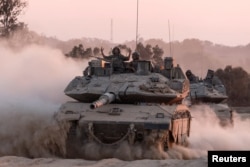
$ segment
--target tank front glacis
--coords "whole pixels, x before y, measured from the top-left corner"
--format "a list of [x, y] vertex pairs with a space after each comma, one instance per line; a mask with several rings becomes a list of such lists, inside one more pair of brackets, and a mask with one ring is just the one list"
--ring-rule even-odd
[[[123, 68], [114, 63], [113, 56], [111, 60], [103, 59], [98, 58], [89, 62], [89, 66], [83, 71], [84, 75], [76, 77], [69, 83], [65, 90], [65, 94], [78, 101], [68, 102], [62, 105], [54, 117], [60, 122], [68, 122], [70, 125], [66, 142], [66, 156], [72, 158], [82, 158], [86, 144], [93, 143], [100, 145], [102, 149], [110, 148], [114, 149], [119, 147], [120, 144], [125, 143], [132, 145], [141, 146], [143, 150], [153, 147], [158, 147], [155, 149], [166, 150], [174, 144], [187, 145], [187, 139], [190, 134], [191, 115], [187, 106], [181, 104], [183, 99], [187, 96], [189, 89], [187, 86], [187, 80], [179, 66], [176, 67], [171, 65], [161, 70], [157, 70], [153, 68], [150, 61], [138, 60], [130, 62], [123, 61]], [[112, 158], [112, 155], [105, 158]], [[90, 157], [87, 159], [96, 159]]]

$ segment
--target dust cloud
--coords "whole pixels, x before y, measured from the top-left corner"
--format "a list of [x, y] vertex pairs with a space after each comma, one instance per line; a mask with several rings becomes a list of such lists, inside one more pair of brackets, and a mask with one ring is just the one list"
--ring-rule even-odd
[[0, 42], [0, 77], [1, 75], [0, 89], [0, 156], [12, 155], [30, 157], [51, 157], [52, 155], [65, 152], [62, 146], [66, 143], [63, 143], [66, 136], [68, 125], [58, 125], [54, 122], [53, 117], [54, 112], [57, 111], [60, 104], [67, 100], [67, 99], [63, 93], [63, 91], [67, 84], [74, 76], [79, 75], [86, 65], [84, 62], [75, 62], [69, 59], [66, 59], [60, 51], [45, 46], [33, 45], [29, 45], [20, 49], [12, 49], [11, 46], [7, 43]]
[[[14, 50], [4, 43], [0, 43], [0, 77], [1, 75], [0, 90], [0, 156], [19, 156], [31, 158], [45, 157], [63, 157], [65, 154], [65, 142], [66, 134], [69, 128], [68, 124], [57, 125], [53, 120], [53, 115], [60, 105], [62, 103], [69, 99], [64, 96], [63, 91], [67, 84], [74, 76], [81, 75], [82, 71], [86, 65], [86, 62], [76, 62], [70, 59], [66, 59], [59, 50], [43, 46], [35, 45], [30, 45], [18, 50]], [[81, 148], [83, 152], [83, 158], [88, 159], [100, 159], [113, 157], [126, 160], [143, 159], [191, 159], [204, 158], [207, 154], [207, 150], [241, 150], [250, 149], [250, 133], [247, 133], [250, 126], [250, 119], [241, 120], [240, 116], [235, 116], [234, 127], [221, 127], [212, 109], [205, 105], [201, 105], [191, 109], [193, 118], [188, 147], [175, 146], [167, 152], [164, 152], [162, 148], [158, 145], [150, 146], [145, 149], [138, 145], [131, 147], [125, 142], [115, 149], [102, 147], [94, 143], [90, 143]]]
[[175, 146], [173, 149], [167, 152], [173, 156], [169, 156], [173, 158], [184, 159], [191, 159], [203, 157], [207, 157], [207, 151], [210, 150], [250, 150], [250, 135], [249, 131], [250, 123], [250, 114], [248, 118], [245, 117], [244, 120], [241, 115], [235, 112], [234, 111], [233, 118], [234, 122], [232, 126], [221, 127], [220, 122], [212, 108], [207, 105], [197, 105], [191, 109], [193, 119], [191, 123], [191, 134], [189, 139], [189, 143], [188, 147]]
[[[0, 156], [21, 156], [30, 158], [49, 157], [56, 157], [54, 156], [64, 157], [66, 147], [65, 143], [66, 139], [66, 135], [69, 129], [69, 124], [62, 124], [58, 125], [53, 119], [53, 115], [58, 109], [60, 104], [68, 100], [63, 93], [64, 88], [74, 76], [81, 75], [82, 70], [86, 67], [86, 62], [76, 62], [70, 59], [66, 59], [61, 52], [55, 49], [44, 46], [34, 45], [29, 45], [20, 49], [13, 49], [4, 42], [0, 47], [0, 64], [1, 68], [0, 73], [1, 78], [0, 87], [0, 150]], [[131, 147], [126, 141], [117, 148], [113, 148], [100, 146], [94, 143], [88, 143], [81, 148], [81, 152], [82, 158], [91, 159], [100, 159], [114, 157], [121, 159], [128, 160], [147, 158], [154, 159], [163, 159], [167, 158], [167, 154], [163, 150], [158, 143], [145, 149], [138, 145]]]
[[195, 144], [190, 145], [194, 148], [206, 150], [250, 150], [250, 133], [248, 133], [248, 132], [250, 125], [250, 117], [242, 119], [242, 118], [238, 113], [234, 112], [233, 116], [234, 118], [233, 119], [234, 123], [232, 127], [222, 127], [219, 125], [219, 121], [215, 114], [209, 106], [203, 106], [199, 106], [200, 108], [203, 107], [203, 110], [205, 110], [205, 113], [194, 112], [193, 114], [195, 121], [193, 121], [193, 125], [194, 131], [195, 132], [191, 138], [190, 137], [190, 142]]

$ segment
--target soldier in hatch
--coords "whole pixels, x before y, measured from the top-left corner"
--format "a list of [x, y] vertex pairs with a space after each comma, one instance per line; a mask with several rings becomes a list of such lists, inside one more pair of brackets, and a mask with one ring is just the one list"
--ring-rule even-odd
[[104, 59], [112, 62], [113, 64], [112, 63], [114, 70], [114, 71], [119, 72], [123, 72], [125, 68], [124, 61], [128, 61], [130, 58], [131, 54], [131, 50], [129, 50], [129, 55], [127, 56], [122, 55], [120, 49], [118, 47], [114, 47], [112, 51], [112, 55], [108, 56], [106, 56], [103, 52], [103, 48], [101, 48], [101, 53]]
[[140, 59], [140, 54], [137, 52], [133, 52], [132, 57], [132, 61], [130, 62], [130, 66], [135, 72], [137, 70], [137, 66], [138, 62]]
[[214, 83], [213, 82], [214, 76], [214, 71], [209, 69], [208, 69], [206, 77], [204, 80], [206, 82], [210, 84]]
[[194, 83], [199, 82], [198, 76], [197, 78], [195, 75], [190, 71], [192, 70], [187, 70], [186, 73], [187, 78], [189, 79], [190, 83]]
[[206, 77], [204, 80], [204, 82], [208, 83], [214, 86], [217, 85], [223, 85], [221, 81], [218, 77], [219, 76], [215, 76], [215, 74], [213, 70], [208, 69]]

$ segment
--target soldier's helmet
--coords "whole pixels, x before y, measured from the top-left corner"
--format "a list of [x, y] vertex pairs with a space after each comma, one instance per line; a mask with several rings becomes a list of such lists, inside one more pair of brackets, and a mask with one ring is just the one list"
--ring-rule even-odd
[[119, 47], [114, 47], [112, 51], [113, 56], [114, 55], [119, 54], [121, 53]]
[[133, 60], [139, 60], [140, 54], [137, 52], [133, 52], [132, 57]]
[[192, 75], [192, 74], [191, 70], [187, 70], [186, 72], [186, 76], [188, 76], [188, 77]]

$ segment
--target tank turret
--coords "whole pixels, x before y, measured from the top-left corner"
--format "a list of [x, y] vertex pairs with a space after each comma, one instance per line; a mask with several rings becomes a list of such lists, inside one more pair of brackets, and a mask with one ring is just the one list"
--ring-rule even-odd
[[[84, 71], [84, 75], [75, 77], [65, 89], [65, 94], [77, 101], [68, 102], [62, 105], [56, 115], [57, 121], [68, 121], [71, 125], [66, 143], [66, 151], [67, 157], [74, 158], [81, 158], [82, 153], [80, 148], [91, 142], [101, 145], [103, 149], [118, 146], [122, 143], [141, 145], [144, 149], [157, 146], [163, 150], [167, 150], [174, 143], [182, 145], [187, 144], [187, 139], [190, 134], [191, 115], [187, 106], [182, 104], [183, 99], [188, 95], [189, 90], [186, 84], [188, 82], [179, 66], [172, 70], [173, 77], [169, 78], [162, 72], [154, 69], [150, 61], [142, 60], [125, 61], [125, 58], [121, 56], [112, 56], [112, 60], [101, 59], [97, 58], [90, 61], [88, 66]], [[116, 65], [122, 62], [114, 59], [122, 59], [123, 66], [119, 69]]]
[[214, 71], [212, 70], [208, 70], [206, 77], [202, 80], [203, 79], [199, 80], [189, 69], [186, 73], [187, 76], [190, 82], [190, 99], [192, 102], [193, 103], [208, 102], [216, 103], [220, 103], [227, 99], [228, 97], [226, 93], [226, 90], [224, 86], [218, 77], [214, 75]]
[[187, 98], [189, 102], [190, 100], [191, 105], [206, 104], [210, 106], [216, 114], [220, 120], [222, 125], [225, 125], [230, 124], [233, 122], [232, 117], [232, 109], [227, 105], [226, 101], [228, 98], [225, 87], [217, 76], [215, 76], [214, 71], [209, 69], [205, 78], [206, 79], [200, 79], [196, 76], [189, 70], [186, 71], [187, 78], [189, 79], [190, 83], [190, 92], [188, 97]]

